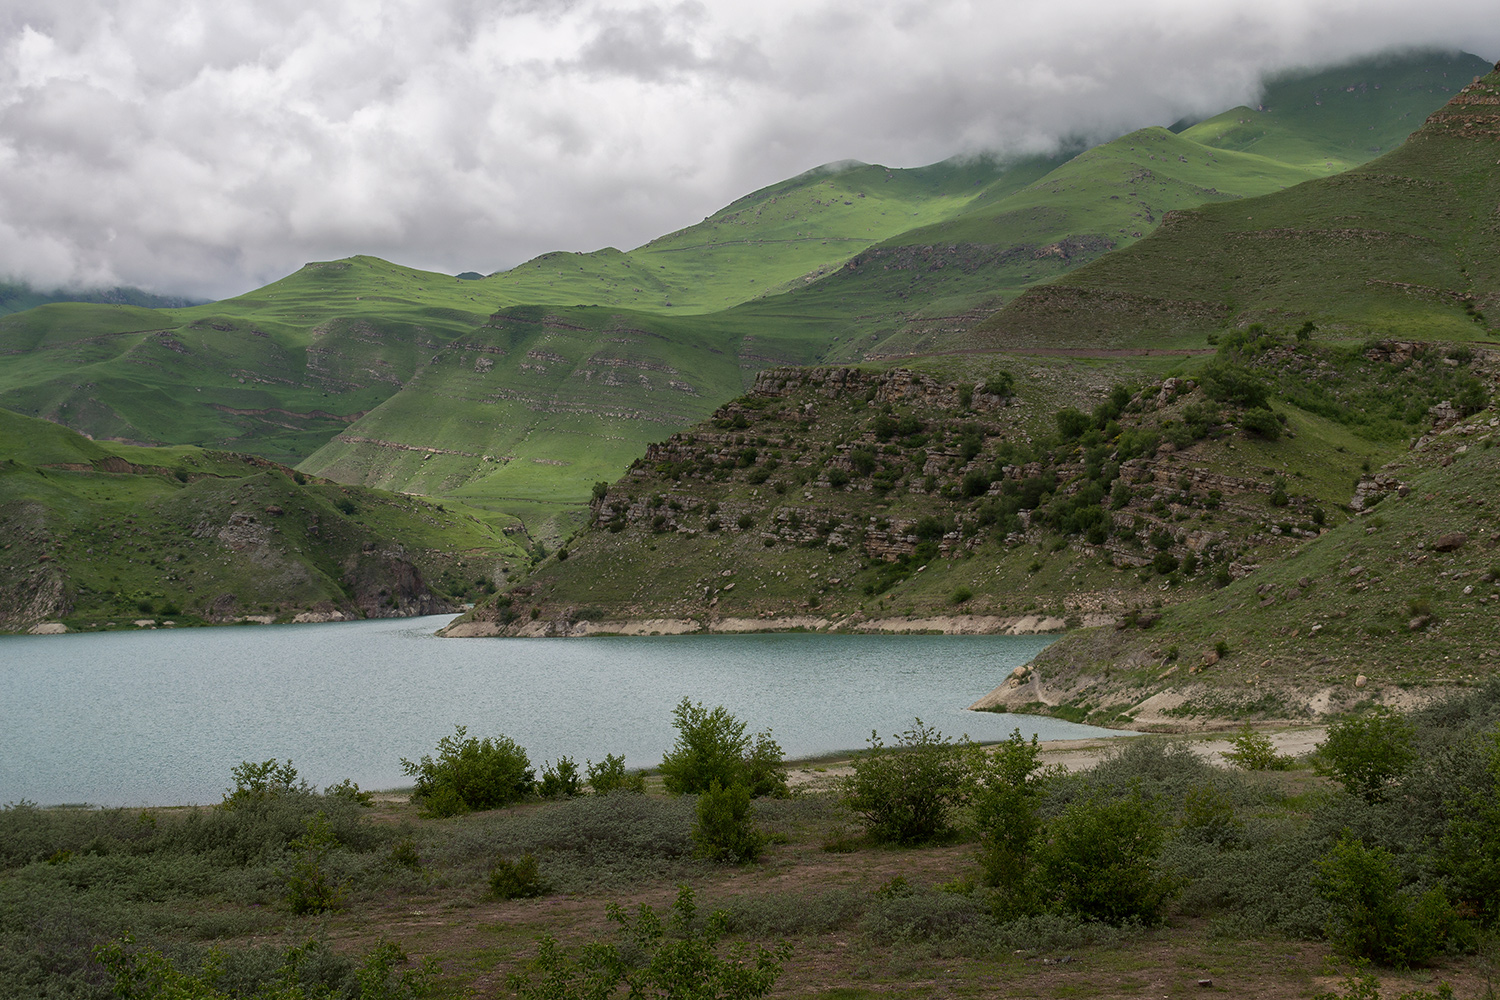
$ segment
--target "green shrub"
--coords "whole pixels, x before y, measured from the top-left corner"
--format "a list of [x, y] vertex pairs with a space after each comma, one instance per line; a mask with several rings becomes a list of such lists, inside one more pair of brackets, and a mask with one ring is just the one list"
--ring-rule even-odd
[[684, 698], [674, 710], [674, 723], [679, 733], [673, 747], [665, 754], [660, 768], [666, 790], [674, 794], [693, 794], [705, 792], [716, 782], [726, 788], [736, 784], [746, 785], [753, 796], [786, 793], [786, 773], [782, 767], [782, 750], [766, 730], [752, 737], [745, 733], [745, 724], [720, 705], [711, 710]]
[[1440, 888], [1432, 888], [1420, 894], [1402, 888], [1402, 879], [1393, 854], [1381, 847], [1367, 848], [1357, 840], [1343, 838], [1319, 861], [1318, 892], [1333, 905], [1333, 913], [1327, 935], [1350, 955], [1403, 967], [1432, 958], [1443, 946], [1456, 924], [1456, 915]]
[[956, 605], [965, 603], [973, 598], [973, 592], [971, 588], [962, 585], [955, 589], [950, 597], [950, 602]]
[[548, 893], [551, 889], [539, 875], [537, 857], [529, 852], [512, 861], [504, 857], [499, 857], [488, 873], [491, 892], [500, 899], [534, 898]]
[[631, 774], [625, 770], [625, 757], [607, 754], [604, 760], [597, 765], [590, 761], [586, 762], [587, 783], [596, 794], [605, 795], [617, 790], [640, 794], [645, 792], [645, 780], [643, 775], [639, 773]]
[[1041, 832], [1034, 859], [1035, 891], [1045, 907], [1117, 925], [1130, 921], [1152, 924], [1160, 921], [1175, 889], [1174, 882], [1158, 863], [1165, 836], [1162, 820], [1137, 794], [1126, 798], [1109, 801], [1093, 798], [1073, 803]]
[[1278, 440], [1282, 432], [1282, 424], [1276, 413], [1266, 408], [1257, 408], [1246, 411], [1239, 421], [1240, 428], [1250, 434], [1272, 441]]
[[973, 815], [980, 839], [978, 855], [983, 881], [998, 890], [994, 904], [997, 916], [1018, 915], [1034, 911], [1027, 883], [1030, 860], [1041, 823], [1038, 808], [1048, 774], [1042, 766], [1036, 734], [1027, 743], [1017, 727], [1007, 740], [998, 745], [977, 769], [980, 784], [975, 796]]
[[1277, 754], [1273, 744], [1267, 736], [1257, 732], [1247, 723], [1231, 741], [1232, 749], [1223, 753], [1225, 759], [1246, 770], [1255, 771], [1288, 770], [1295, 761], [1291, 756]]
[[902, 844], [917, 844], [935, 839], [951, 831], [951, 812], [968, 800], [971, 791], [969, 777], [973, 745], [965, 737], [957, 744], [948, 742], [936, 728], [924, 725], [918, 717], [912, 728], [896, 736], [896, 746], [886, 746], [873, 731], [866, 751], [854, 756], [852, 776], [845, 781], [846, 797], [851, 808], [862, 817], [870, 834], [879, 840]]
[[329, 869], [329, 854], [340, 845], [326, 816], [321, 810], [308, 822], [305, 834], [290, 845], [298, 854], [286, 879], [285, 898], [294, 914], [320, 913], [341, 908], [343, 899], [347, 891], [347, 884], [338, 881]]
[[555, 765], [548, 762], [544, 763], [539, 791], [542, 796], [549, 798], [571, 797], [580, 794], [582, 790], [582, 780], [575, 762], [569, 756], [560, 756]]
[[609, 906], [608, 915], [622, 943], [595, 941], [585, 945], [577, 959], [569, 957], [549, 935], [538, 939], [538, 953], [527, 972], [512, 974], [508, 983], [522, 1000], [598, 1000], [613, 996], [623, 984], [631, 997], [681, 997], [696, 1000], [753, 1000], [771, 991], [791, 950], [784, 944], [775, 951], [738, 943], [721, 956], [718, 945], [726, 933], [729, 918], [725, 911], [715, 911], [704, 921], [697, 919], [693, 891], [683, 886], [666, 922], [649, 906], [642, 903], [633, 921], [618, 904]]
[[700, 796], [696, 810], [697, 819], [692, 833], [696, 856], [716, 861], [744, 863], [756, 860], [766, 845], [766, 837], [753, 822], [750, 789], [743, 785], [733, 785], [726, 788], [716, 782]]
[[304, 781], [299, 780], [298, 773], [289, 758], [284, 765], [274, 758], [257, 764], [246, 760], [232, 770], [236, 787], [224, 794], [222, 807], [228, 809], [240, 808], [251, 804], [264, 802], [276, 796], [310, 791], [310, 786]]
[[439, 740], [437, 760], [425, 754], [418, 763], [402, 758], [403, 772], [418, 779], [410, 800], [432, 816], [452, 816], [471, 811], [497, 808], [526, 796], [534, 789], [534, 774], [525, 750], [505, 736], [481, 739], [466, 736], [466, 727], [457, 725], [455, 734]]
[[1372, 802], [1381, 801], [1390, 783], [1417, 757], [1412, 742], [1416, 729], [1402, 716], [1381, 710], [1362, 717], [1337, 721], [1330, 726], [1325, 740], [1315, 746], [1314, 768], [1318, 773], [1334, 778], [1350, 792]]

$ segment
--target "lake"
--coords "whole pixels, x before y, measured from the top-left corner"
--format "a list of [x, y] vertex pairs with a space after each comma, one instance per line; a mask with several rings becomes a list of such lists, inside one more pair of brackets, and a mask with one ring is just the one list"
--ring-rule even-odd
[[534, 766], [567, 754], [579, 763], [622, 753], [630, 767], [653, 767], [675, 740], [671, 711], [683, 697], [728, 708], [753, 732], [768, 728], [790, 758], [861, 748], [874, 728], [888, 741], [918, 716], [948, 736], [998, 741], [1017, 727], [1048, 740], [1114, 733], [1046, 718], [969, 712], [964, 709], [1055, 639], [1050, 636], [878, 636], [791, 634], [545, 639], [440, 639], [432, 636], [451, 616], [314, 625], [256, 626], [0, 637], [0, 802], [160, 805], [216, 802], [231, 783], [231, 769], [244, 760], [292, 759], [303, 778], [321, 787], [349, 777], [365, 788], [386, 789], [408, 784], [399, 761], [433, 752], [437, 741], [462, 723], [473, 736], [505, 734], [527, 749]]

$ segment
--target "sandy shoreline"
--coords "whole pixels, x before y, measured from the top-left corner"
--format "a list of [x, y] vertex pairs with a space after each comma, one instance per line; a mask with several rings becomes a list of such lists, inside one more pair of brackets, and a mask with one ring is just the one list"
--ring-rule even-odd
[[[649, 618], [598, 621], [536, 620], [508, 625], [476, 620], [457, 622], [437, 632], [439, 636], [452, 638], [632, 636], [804, 631], [858, 634], [1030, 635], [1060, 633], [1068, 627], [1062, 618], [1037, 614], [1012, 616], [960, 615], [914, 617], [868, 618], [859, 615], [825, 617], [809, 614], [765, 617]], [[1105, 623], [1085, 620], [1084, 627]]]

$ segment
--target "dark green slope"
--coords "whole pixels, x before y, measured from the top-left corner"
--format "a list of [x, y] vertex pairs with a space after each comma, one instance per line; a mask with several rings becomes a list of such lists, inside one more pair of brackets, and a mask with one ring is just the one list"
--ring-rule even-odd
[[1500, 200], [1500, 73], [1492, 73], [1455, 95], [1397, 150], [1347, 172], [1258, 199], [1176, 214], [1150, 239], [1023, 296], [977, 330], [965, 346], [999, 348], [1027, 345], [1168, 346], [1193, 341], [1221, 327], [1258, 321], [1284, 326], [1310, 321], [1359, 333], [1422, 339], [1468, 340], [1489, 338], [1500, 291], [1500, 223], [1493, 208]]
[[148, 448], [91, 441], [55, 424], [0, 410], [0, 532], [6, 540], [0, 562], [0, 629], [25, 629], [47, 619], [74, 628], [126, 626], [134, 622], [191, 624], [248, 618], [289, 620], [300, 613], [324, 618], [408, 615], [448, 610], [504, 580], [505, 573], [524, 565], [525, 553], [506, 533], [516, 522], [463, 506], [314, 481], [258, 457], [190, 448]]

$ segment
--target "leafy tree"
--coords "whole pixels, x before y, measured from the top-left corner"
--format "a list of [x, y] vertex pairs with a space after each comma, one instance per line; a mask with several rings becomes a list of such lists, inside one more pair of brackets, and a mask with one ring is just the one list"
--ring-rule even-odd
[[1086, 800], [1072, 804], [1041, 833], [1034, 857], [1034, 886], [1043, 906], [1114, 924], [1135, 920], [1147, 923], [1159, 922], [1176, 886], [1157, 862], [1166, 836], [1161, 819], [1138, 794], [1112, 801]]
[[234, 809], [265, 802], [278, 796], [299, 793], [305, 794], [311, 792], [311, 786], [298, 778], [298, 772], [289, 758], [283, 765], [276, 758], [259, 763], [244, 761], [232, 770], [236, 787], [224, 794], [222, 808]]
[[1232, 749], [1223, 754], [1225, 759], [1244, 769], [1253, 771], [1288, 770], [1294, 762], [1291, 756], [1277, 754], [1269, 737], [1257, 732], [1247, 723], [1239, 733], [1230, 740]]
[[975, 794], [973, 812], [980, 839], [979, 860], [985, 883], [999, 890], [995, 898], [996, 914], [1002, 917], [1017, 916], [1034, 910], [1026, 880], [1036, 839], [1041, 827], [1039, 808], [1048, 774], [1042, 764], [1036, 734], [1027, 743], [1017, 727], [1008, 739], [996, 747], [978, 768], [979, 787]]
[[1382, 710], [1357, 718], [1341, 720], [1330, 726], [1325, 740], [1315, 746], [1314, 768], [1320, 774], [1334, 778], [1350, 792], [1372, 803], [1383, 799], [1388, 786], [1417, 756], [1412, 744], [1416, 729], [1404, 717]]
[[1216, 359], [1203, 369], [1199, 379], [1207, 395], [1214, 400], [1247, 409], [1268, 408], [1269, 388], [1261, 379], [1242, 365], [1221, 359]]
[[576, 796], [582, 792], [582, 782], [579, 770], [571, 757], [561, 755], [554, 766], [551, 762], [544, 763], [539, 791], [543, 797], [551, 798]]
[[783, 752], [767, 730], [752, 737], [745, 733], [745, 724], [721, 705], [710, 709], [685, 697], [673, 711], [678, 737], [673, 747], [665, 754], [660, 768], [666, 790], [674, 794], [694, 794], [708, 791], [716, 781], [723, 788], [742, 783], [756, 796], [785, 793], [786, 773], [781, 768]]
[[965, 737], [956, 744], [948, 742], [936, 728], [924, 725], [918, 717], [912, 728], [896, 736], [896, 746], [886, 746], [876, 732], [872, 732], [869, 749], [857, 755], [853, 762], [854, 773], [845, 784], [848, 803], [862, 818], [874, 838], [904, 845], [930, 841], [951, 831], [951, 811], [968, 801], [971, 792], [970, 761], [975, 746]]
[[714, 860], [740, 863], [754, 861], [765, 847], [766, 837], [753, 823], [750, 789], [742, 784], [726, 788], [715, 782], [699, 799], [696, 810], [697, 818], [692, 834], [698, 856]]
[[456, 733], [439, 740], [437, 759], [425, 754], [418, 763], [402, 758], [403, 772], [417, 779], [411, 800], [432, 816], [453, 816], [470, 811], [497, 808], [526, 796], [535, 786], [535, 776], [525, 750], [505, 736], [487, 737], [482, 740], [467, 736], [466, 726], [456, 726]]
[[340, 845], [325, 813], [320, 811], [308, 821], [305, 834], [291, 843], [290, 847], [299, 852], [287, 877], [286, 898], [294, 914], [320, 913], [341, 908], [347, 885], [336, 880], [328, 867], [328, 855]]
[[596, 794], [607, 794], [616, 790], [623, 790], [639, 794], [645, 792], [645, 779], [640, 773], [630, 774], [625, 770], [625, 758], [621, 755], [606, 754], [605, 760], [597, 764], [591, 761], [586, 762], [587, 782]]
[[1433, 887], [1420, 895], [1403, 889], [1401, 876], [1393, 855], [1382, 847], [1366, 848], [1361, 842], [1342, 837], [1318, 863], [1317, 889], [1334, 906], [1328, 930], [1329, 937], [1351, 955], [1402, 967], [1431, 958], [1438, 952], [1455, 925], [1456, 915], [1441, 890]]

